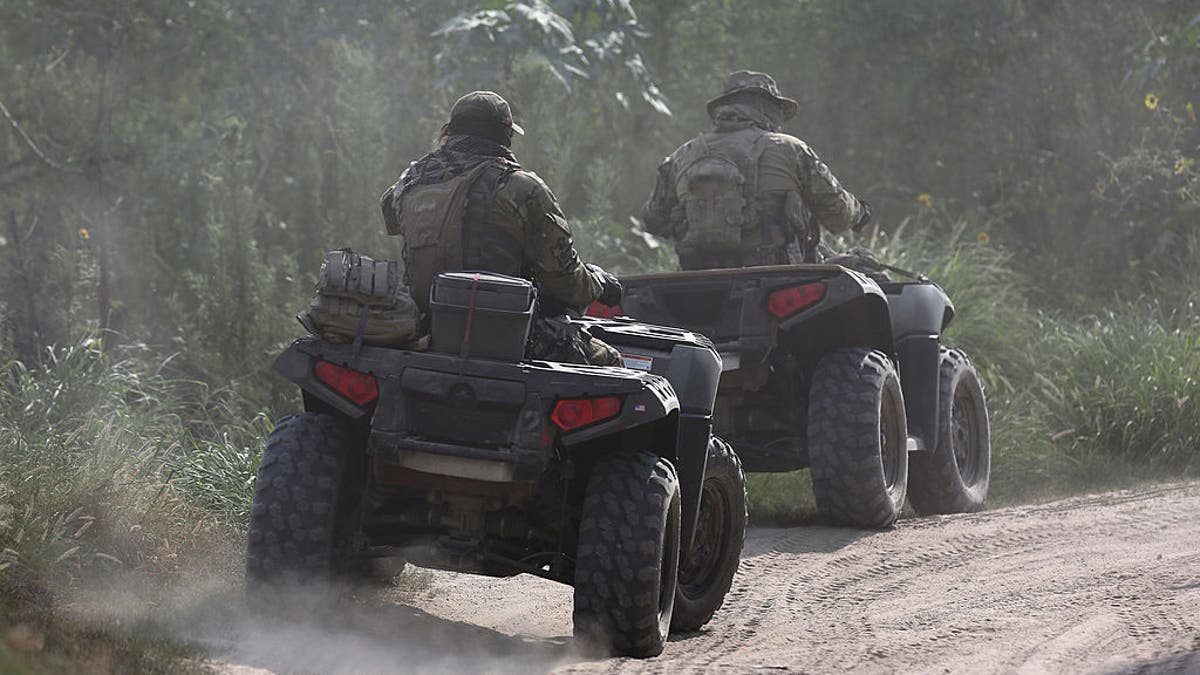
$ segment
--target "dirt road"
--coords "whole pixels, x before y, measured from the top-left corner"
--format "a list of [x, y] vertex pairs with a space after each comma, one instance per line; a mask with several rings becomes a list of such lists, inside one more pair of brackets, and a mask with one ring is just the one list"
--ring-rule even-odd
[[[336, 638], [303, 663], [318, 670], [387, 670], [394, 663], [396, 671], [606, 672], [757, 671], [834, 672], [1200, 672], [1200, 484], [1192, 483], [951, 517], [903, 520], [891, 531], [874, 533], [822, 527], [751, 530], [733, 590], [713, 622], [698, 634], [674, 637], [661, 657], [649, 660], [585, 660], [571, 649], [570, 589], [525, 576], [500, 581], [435, 572], [432, 588], [403, 607], [390, 604], [387, 628], [372, 617], [373, 635], [345, 626], [353, 651]], [[291, 664], [259, 658], [257, 666], [288, 671]]]

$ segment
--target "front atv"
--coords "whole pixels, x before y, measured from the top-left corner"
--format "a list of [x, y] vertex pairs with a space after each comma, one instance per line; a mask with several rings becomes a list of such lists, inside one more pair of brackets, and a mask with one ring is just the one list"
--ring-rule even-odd
[[[744, 476], [730, 474], [727, 464], [737, 458], [710, 430], [721, 361], [707, 339], [694, 333], [628, 322], [587, 322], [622, 351], [633, 343], [660, 356], [652, 371], [521, 360], [523, 341], [494, 336], [497, 331], [527, 331], [533, 295], [514, 280], [474, 275], [465, 304], [444, 286], [434, 287], [434, 346], [426, 352], [353, 344], [333, 344], [314, 337], [297, 339], [276, 362], [275, 369], [302, 388], [305, 413], [282, 420], [270, 436], [255, 492], [247, 550], [247, 600], [259, 609], [316, 615], [336, 600], [342, 580], [371, 558], [399, 557], [418, 565], [493, 576], [527, 573], [575, 586], [575, 633], [581, 640], [619, 654], [643, 657], [661, 652], [669, 630], [698, 629], [719, 607], [732, 579], [745, 531]], [[702, 509], [702, 495], [720, 497], [725, 519], [743, 526], [712, 530], [713, 508]], [[720, 447], [720, 488], [707, 483], [708, 456]], [[679, 570], [707, 567], [718, 571], [681, 588]], [[714, 564], [688, 557], [692, 551], [721, 558]], [[512, 292], [530, 293], [513, 305]]]
[[710, 336], [721, 354], [724, 368], [715, 415], [716, 431], [737, 446], [747, 471], [780, 472], [810, 467], [819, 512], [832, 523], [868, 528], [890, 527], [907, 499], [919, 513], [946, 513], [979, 510], [985, 502], [990, 474], [990, 444], [986, 405], [980, 379], [964, 352], [941, 345], [941, 335], [954, 316], [953, 304], [941, 289], [926, 279], [901, 282], [879, 281], [841, 266], [805, 264], [623, 276], [626, 291], [621, 314], [678, 326]]

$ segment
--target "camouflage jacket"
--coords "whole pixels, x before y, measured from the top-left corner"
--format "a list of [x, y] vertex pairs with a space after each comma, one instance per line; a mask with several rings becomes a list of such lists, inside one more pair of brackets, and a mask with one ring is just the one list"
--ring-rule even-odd
[[[402, 201], [406, 194], [423, 186], [451, 179], [475, 168], [482, 162], [498, 163], [503, 169], [491, 203], [490, 212], [480, 219], [487, 229], [464, 238], [464, 264], [498, 273], [529, 278], [536, 282], [545, 307], [547, 299], [559, 303], [562, 308], [581, 309], [597, 298], [602, 290], [601, 278], [582, 263], [574, 247], [571, 228], [552, 192], [536, 174], [521, 169], [507, 148], [472, 137], [453, 136], [441, 147], [411, 165], [382, 197], [381, 204], [390, 233], [397, 233], [394, 222], [398, 220]], [[408, 264], [407, 242], [403, 242], [402, 257]], [[481, 148], [487, 152], [471, 151]]]
[[[791, 135], [768, 130], [761, 121], [740, 113], [735, 103], [718, 109], [716, 129], [686, 143], [664, 160], [658, 168], [657, 181], [642, 214], [644, 228], [651, 234], [679, 239], [687, 226], [678, 200], [679, 158], [688, 154], [690, 144], [704, 142], [715, 149], [730, 145], [746, 147], [765, 141], [758, 161], [754, 207], [766, 218], [785, 223], [783, 227], [756, 227], [741, 234], [741, 252], [713, 266], [734, 266], [793, 262], [785, 251], [789, 241], [804, 241], [803, 229], [809, 217], [830, 232], [840, 232], [859, 225], [868, 213], [863, 203], [845, 189], [812, 149], [803, 141]], [[789, 192], [799, 196], [798, 205], [804, 213], [789, 213]], [[764, 250], [770, 252], [775, 259], [763, 259]]]

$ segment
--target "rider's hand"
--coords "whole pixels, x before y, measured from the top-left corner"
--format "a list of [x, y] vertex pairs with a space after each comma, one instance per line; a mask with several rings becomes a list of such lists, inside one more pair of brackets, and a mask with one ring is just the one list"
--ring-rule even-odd
[[585, 266], [599, 277], [602, 285], [601, 293], [596, 300], [602, 304], [610, 307], [614, 307], [620, 304], [623, 296], [623, 288], [619, 281], [615, 276], [596, 265], [590, 263]]

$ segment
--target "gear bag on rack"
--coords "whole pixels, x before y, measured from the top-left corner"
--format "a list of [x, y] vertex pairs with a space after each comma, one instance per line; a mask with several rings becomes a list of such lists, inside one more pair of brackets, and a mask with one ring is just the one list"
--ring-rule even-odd
[[415, 347], [422, 336], [418, 309], [408, 289], [401, 283], [397, 261], [377, 260], [355, 253], [348, 248], [326, 253], [308, 313], [296, 317], [306, 329], [332, 343], [360, 342], [371, 345], [399, 347]]

